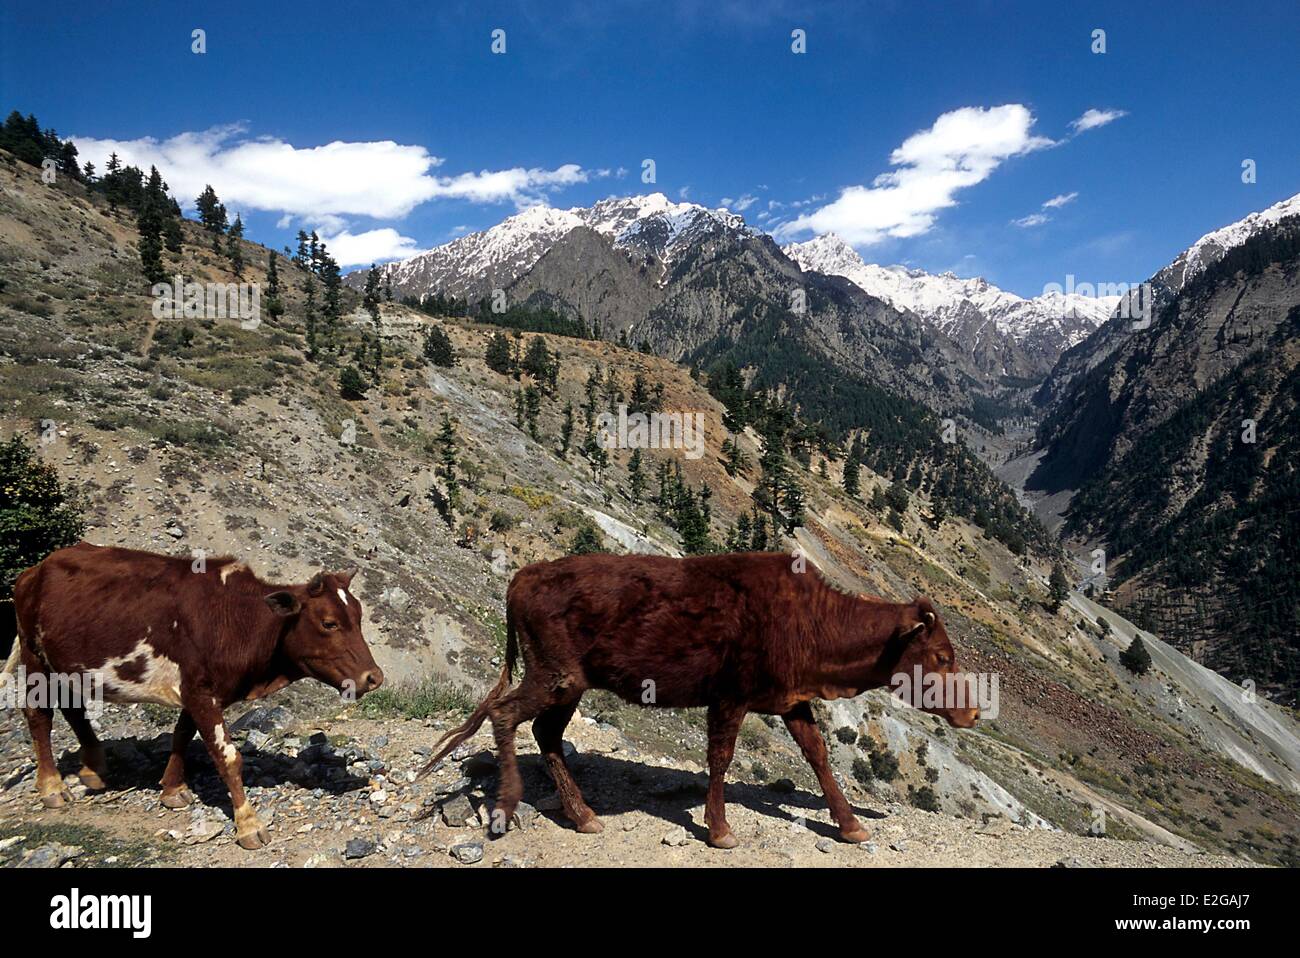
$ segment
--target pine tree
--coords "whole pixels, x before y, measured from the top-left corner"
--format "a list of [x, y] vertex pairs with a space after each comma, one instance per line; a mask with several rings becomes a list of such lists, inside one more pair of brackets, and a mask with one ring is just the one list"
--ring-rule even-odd
[[226, 256], [230, 256], [230, 270], [238, 277], [243, 277], [243, 218], [236, 212], [234, 224], [230, 226], [230, 234], [226, 238]]
[[300, 229], [297, 234], [297, 243], [296, 252], [294, 256], [295, 265], [304, 266], [308, 264], [307, 235], [305, 231]]
[[342, 314], [342, 290], [341, 275], [337, 262], [324, 251], [324, 247], [320, 246], [317, 250], [320, 261], [320, 273], [323, 289], [323, 329], [319, 331], [323, 348], [333, 350], [338, 348], [338, 337]]
[[639, 504], [642, 500], [646, 483], [646, 479], [643, 468], [642, 450], [638, 448], [633, 451], [628, 464], [628, 472], [629, 494], [633, 503]]
[[541, 391], [534, 385], [530, 384], [523, 390], [524, 404], [524, 415], [530, 436], [536, 441], [540, 441], [538, 422], [541, 403]]
[[1136, 635], [1129, 646], [1120, 656], [1120, 663], [1130, 671], [1139, 676], [1144, 675], [1150, 670], [1152, 663], [1150, 655], [1140, 635]]
[[231, 263], [232, 270], [235, 276], [242, 278], [243, 270], [242, 240], [244, 229], [241, 216], [237, 214], [234, 224], [230, 226], [227, 241], [227, 255]]
[[437, 440], [440, 464], [438, 474], [444, 479], [449, 504], [453, 512], [460, 509], [460, 488], [456, 473], [458, 463], [456, 430], [449, 414], [444, 412]]
[[846, 460], [843, 472], [843, 488], [846, 494], [855, 499], [859, 496], [860, 488], [860, 466], [855, 454], [851, 453]]
[[279, 256], [272, 250], [268, 253], [267, 274], [267, 286], [266, 309], [269, 317], [273, 320], [277, 320], [284, 312], [284, 307], [281, 301], [281, 296], [277, 261]]
[[380, 308], [381, 276], [379, 268], [373, 262], [367, 274], [363, 292], [363, 305], [371, 319], [372, 328], [368, 354], [372, 382], [378, 384], [380, 380], [382, 363], [381, 312]]
[[607, 452], [601, 444], [593, 427], [588, 431], [582, 451], [588, 460], [591, 468], [593, 481], [598, 481], [601, 473], [609, 465], [609, 457]]
[[1049, 610], [1054, 614], [1058, 612], [1062, 604], [1069, 595], [1069, 582], [1063, 567], [1057, 562], [1053, 567], [1049, 582]]
[[435, 366], [447, 368], [453, 367], [458, 363], [455, 354], [450, 338], [441, 325], [434, 325], [430, 324], [426, 332], [423, 350], [424, 357]]
[[541, 336], [535, 336], [529, 343], [526, 353], [520, 363], [521, 369], [538, 381], [545, 381], [551, 366], [551, 357], [545, 341]]
[[784, 446], [786, 428], [783, 416], [773, 415], [768, 417], [763, 430], [763, 451], [760, 461], [761, 476], [753, 494], [756, 502], [769, 516], [773, 535], [783, 528], [790, 532], [803, 521], [804, 498], [802, 490], [788, 463]]
[[729, 476], [735, 477], [746, 473], [749, 463], [749, 456], [739, 447], [738, 436], [729, 436], [724, 441], [721, 448], [724, 459], [724, 469]]
[[137, 219], [137, 228], [140, 236], [139, 247], [144, 276], [150, 285], [161, 283], [167, 277], [163, 261], [163, 222], [164, 210], [162, 203], [165, 198], [162, 189], [160, 177], [155, 167], [151, 174], [149, 185], [144, 194]]
[[892, 510], [900, 515], [906, 512], [910, 499], [907, 488], [901, 480], [895, 480], [884, 494], [884, 503]]
[[560, 437], [561, 442], [559, 451], [562, 458], [567, 458], [571, 445], [574, 426], [574, 409], [571, 401], [564, 406]]
[[503, 375], [510, 375], [513, 369], [513, 356], [508, 338], [502, 332], [498, 331], [493, 333], [489, 340], [485, 354], [485, 361], [489, 368]]

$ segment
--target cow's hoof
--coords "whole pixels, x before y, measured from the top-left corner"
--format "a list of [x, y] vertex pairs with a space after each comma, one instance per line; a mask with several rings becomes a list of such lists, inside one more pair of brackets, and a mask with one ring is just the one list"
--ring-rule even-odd
[[107, 787], [101, 775], [93, 769], [88, 767], [83, 767], [78, 773], [78, 777], [81, 782], [88, 790], [95, 791], [101, 791], [106, 789]]
[[270, 841], [269, 833], [265, 827], [260, 827], [237, 834], [237, 844], [247, 850], [257, 850], [266, 846]]
[[870, 832], [864, 828], [859, 828], [853, 830], [842, 832], [841, 837], [843, 841], [851, 843], [860, 843], [868, 841], [870, 837]]
[[598, 834], [604, 832], [604, 826], [598, 817], [593, 817], [576, 826], [576, 830], [580, 833], [587, 834]]
[[52, 809], [60, 809], [72, 803], [73, 799], [69, 790], [65, 786], [42, 794], [41, 797], [42, 804], [47, 808]]
[[722, 849], [732, 849], [738, 846], [739, 842], [732, 832], [728, 831], [718, 836], [709, 835], [708, 844], [712, 847]]
[[163, 793], [160, 800], [162, 805], [167, 808], [177, 810], [189, 807], [196, 798], [187, 787], [181, 787], [173, 791]]

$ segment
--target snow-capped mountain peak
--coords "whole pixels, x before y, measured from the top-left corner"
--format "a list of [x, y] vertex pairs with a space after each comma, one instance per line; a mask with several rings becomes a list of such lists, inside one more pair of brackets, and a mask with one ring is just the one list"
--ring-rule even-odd
[[1157, 274], [1157, 278], [1176, 289], [1221, 258], [1229, 250], [1241, 245], [1258, 232], [1276, 224], [1283, 218], [1300, 215], [1300, 193], [1260, 211], [1254, 212], [1240, 220], [1205, 234], [1173, 260], [1171, 264]]
[[426, 252], [384, 267], [402, 293], [425, 293], [436, 291], [471, 297], [483, 296], [489, 289], [503, 287], [532, 268], [545, 253], [577, 227], [586, 227], [609, 238], [614, 246], [655, 256], [666, 270], [678, 252], [714, 230], [748, 231], [742, 217], [724, 209], [709, 209], [697, 204], [673, 201], [660, 192], [643, 195], [606, 198], [589, 207], [576, 207], [566, 210], [539, 205], [525, 209], [490, 228], [458, 238]]
[[1061, 329], [1066, 347], [1082, 339], [1109, 316], [1119, 297], [1090, 298], [1076, 294], [1049, 293], [1029, 300], [991, 284], [982, 277], [962, 278], [950, 271], [934, 274], [901, 266], [882, 266], [865, 262], [855, 250], [833, 233], [786, 246], [783, 251], [803, 269], [845, 277], [869, 294], [919, 316], [958, 339], [969, 326], [983, 327], [991, 321], [998, 332], [1020, 341], [1045, 324]]

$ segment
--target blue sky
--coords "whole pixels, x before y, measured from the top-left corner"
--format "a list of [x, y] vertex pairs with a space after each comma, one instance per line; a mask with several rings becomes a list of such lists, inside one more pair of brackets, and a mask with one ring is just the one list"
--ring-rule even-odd
[[[6, 4], [0, 15], [0, 100], [89, 145], [84, 157], [101, 166], [107, 140], [135, 159], [154, 160], [187, 204], [198, 191], [178, 187], [207, 179], [248, 224], [249, 237], [279, 247], [303, 225], [337, 238], [332, 247], [360, 260], [431, 247], [540, 201], [567, 208], [611, 195], [657, 191], [714, 207], [730, 199], [752, 224], [798, 240], [832, 228], [854, 242], [866, 260], [975, 275], [1027, 296], [1051, 282], [1139, 282], [1202, 234], [1300, 191], [1300, 4], [1292, 2], [1144, 4], [938, 3], [802, 4], [780, 2], [455, 4], [228, 3]], [[206, 31], [206, 54], [191, 53], [193, 29]], [[794, 29], [806, 30], [806, 54], [791, 52]], [[1241, 182], [1244, 159], [1256, 161], [1257, 183]], [[642, 162], [655, 160], [656, 184], [641, 183]], [[491, 52], [494, 29], [505, 30], [506, 53]], [[1094, 29], [1105, 29], [1106, 53], [1092, 53]], [[1070, 125], [1086, 115], [1113, 120], [1085, 129]]]

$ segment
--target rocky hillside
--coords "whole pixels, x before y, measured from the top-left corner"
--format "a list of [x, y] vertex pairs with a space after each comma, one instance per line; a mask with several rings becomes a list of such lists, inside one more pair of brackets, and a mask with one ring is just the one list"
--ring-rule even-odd
[[[653, 195], [606, 199], [588, 208], [526, 210], [493, 227], [384, 268], [397, 297], [453, 296], [477, 304], [498, 290], [504, 306], [551, 309], [586, 325], [603, 338], [649, 345], [655, 353], [688, 364], [706, 365], [731, 351], [768, 346], [773, 336], [791, 337], [828, 372], [877, 382], [895, 393], [989, 429], [997, 425], [991, 400], [1007, 395], [996, 378], [971, 359], [971, 351], [936, 326], [905, 315], [883, 299], [837, 277], [804, 270], [763, 233], [749, 228], [739, 215]], [[364, 270], [345, 278], [356, 289], [364, 283]]]
[[[1256, 215], [1254, 233], [1230, 250], [1204, 240], [1154, 279], [1161, 290], [1149, 329], [1116, 319], [1061, 363], [1079, 369], [1076, 375], [1054, 374], [1029, 489], [1072, 495], [1065, 530], [1081, 542], [1105, 544], [1119, 603], [1199, 659], [1239, 681], [1248, 680], [1291, 703], [1300, 692], [1299, 595], [1294, 586], [1297, 568], [1289, 543], [1294, 540], [1297, 484], [1297, 337], [1300, 332], [1300, 217], [1265, 220]], [[1229, 228], [1211, 235], [1240, 235]]]
[[[569, 736], [584, 757], [578, 771], [594, 808], [617, 823], [602, 836], [579, 836], [553, 821], [544, 781], [531, 771], [527, 796], [541, 816], [505, 842], [475, 851], [476, 832], [466, 827], [492, 790], [492, 763], [469, 756], [419, 785], [408, 777], [431, 742], [499, 673], [504, 589], [513, 569], [584, 545], [675, 554], [684, 546], [670, 509], [630, 492], [630, 450], [611, 450], [604, 469], [562, 442], [565, 407], [607, 409], [641, 377], [662, 387], [663, 408], [704, 413], [706, 454], [693, 460], [669, 450], [647, 450], [649, 475], [661, 463], [697, 496], [707, 486], [709, 537], [719, 543], [752, 507], [760, 440], [748, 430], [736, 438], [750, 465], [727, 472], [722, 406], [685, 366], [603, 341], [523, 332], [520, 348], [540, 339], [557, 362], [553, 379], [497, 372], [484, 359], [498, 327], [385, 304], [381, 380], [352, 401], [341, 398], [338, 373], [371, 324], [352, 300], [337, 351], [307, 357], [303, 323], [305, 270], [280, 262], [285, 314], [246, 329], [235, 319], [155, 320], [141, 271], [135, 223], [74, 184], [44, 185], [34, 169], [0, 156], [0, 433], [26, 435], [80, 497], [91, 541], [183, 554], [238, 554], [268, 578], [301, 579], [321, 564], [362, 566], [354, 590], [366, 606], [366, 631], [390, 685], [358, 706], [328, 705], [305, 685], [277, 694], [242, 730], [256, 801], [275, 812], [272, 854], [256, 859], [225, 843], [219, 790], [199, 783], [204, 808], [162, 815], [152, 786], [172, 715], [147, 707], [113, 708], [104, 720], [115, 781], [135, 790], [85, 798], [65, 815], [36, 812], [19, 715], [0, 714], [0, 854], [7, 863], [60, 860], [75, 845], [74, 862], [336, 861], [440, 861], [685, 863], [694, 850], [705, 862], [879, 864], [1001, 862], [1175, 863], [1199, 852], [1261, 862], [1295, 862], [1300, 815], [1296, 785], [1270, 756], [1295, 747], [1295, 717], [1260, 698], [1225, 711], [1174, 658], [1140, 678], [1124, 671], [1095, 615], [1071, 604], [1047, 611], [1047, 559], [1011, 551], [964, 517], [936, 515], [929, 485], [915, 487], [897, 516], [867, 503], [894, 478], [864, 468], [860, 499], [842, 492], [843, 459], [816, 448], [797, 470], [808, 500], [804, 522], [779, 547], [800, 553], [839, 586], [900, 599], [924, 591], [940, 606], [964, 667], [1000, 677], [998, 716], [960, 733], [877, 692], [818, 711], [839, 774], [878, 831], [874, 850], [823, 846], [827, 820], [809, 772], [780, 723], [747, 719], [731, 776], [739, 833], [750, 845], [730, 860], [699, 847], [704, 716], [694, 711], [649, 711], [592, 693]], [[229, 264], [194, 223], [186, 223], [182, 253], [168, 262], [197, 281], [235, 282]], [[707, 250], [698, 261], [676, 260], [682, 297], [706, 300]], [[422, 349], [432, 327], [448, 335], [457, 365], [432, 366]], [[244, 243], [245, 280], [265, 282], [266, 250]], [[765, 240], [746, 251], [760, 269], [791, 269]], [[452, 420], [455, 490], [447, 484], [443, 414]], [[825, 295], [850, 304], [864, 294], [826, 278]], [[522, 388], [537, 406], [516, 412]]]

